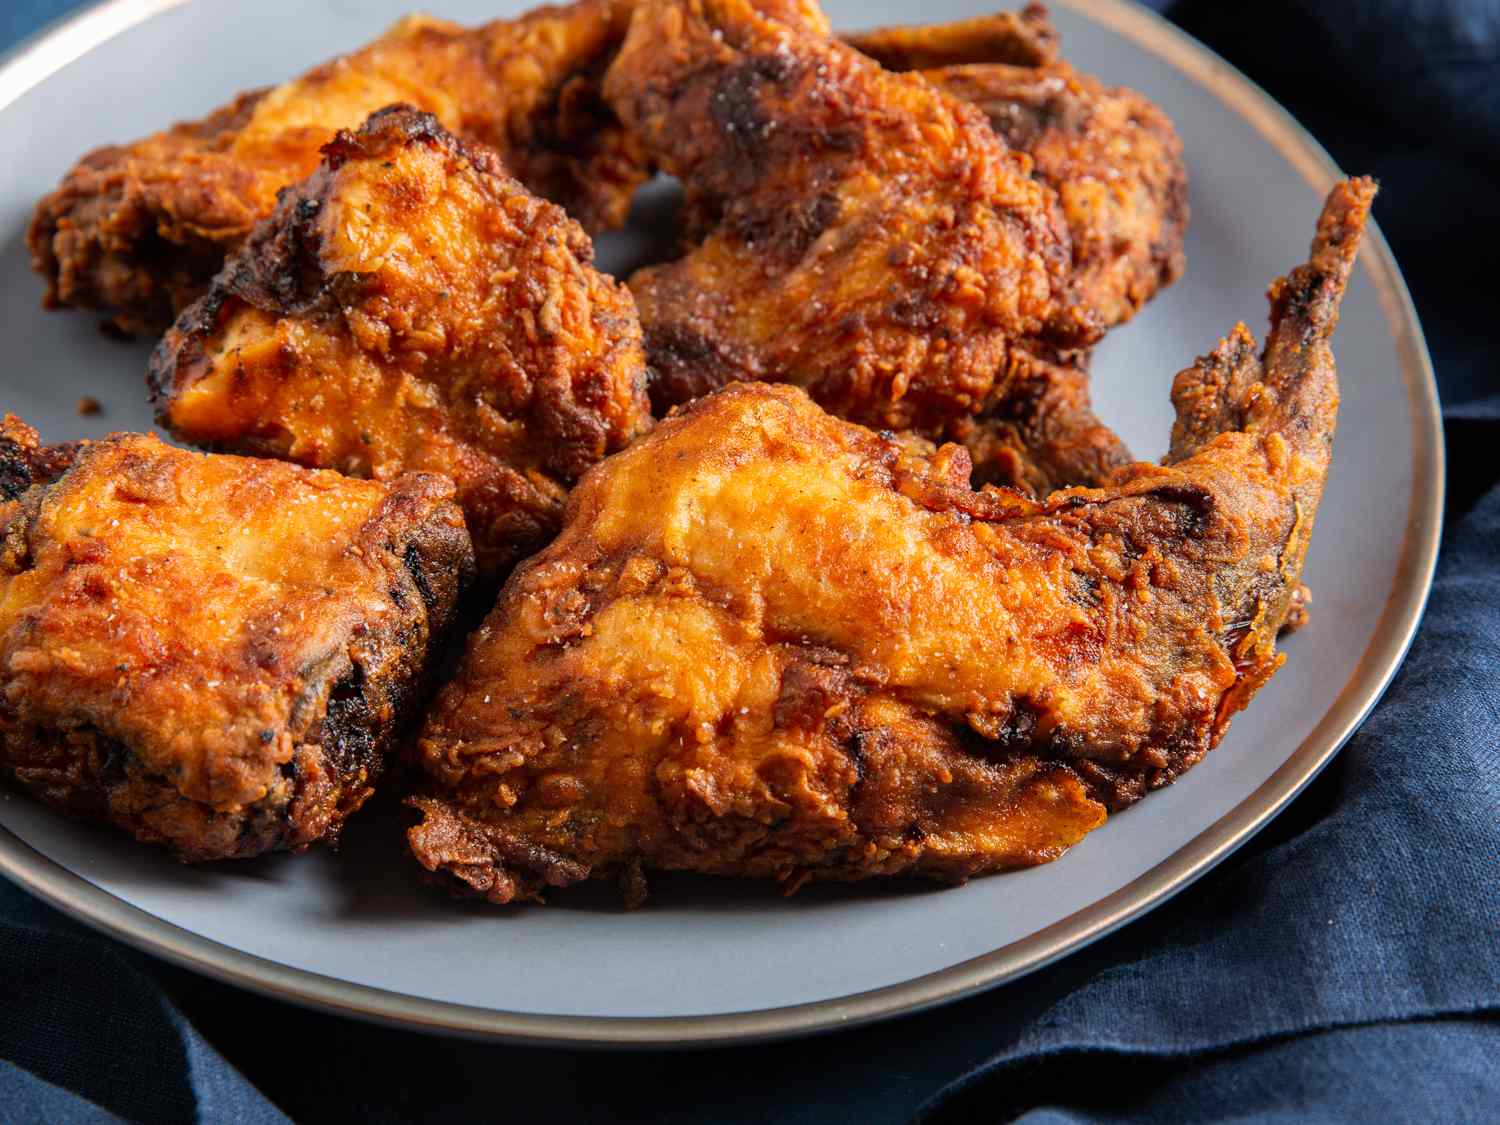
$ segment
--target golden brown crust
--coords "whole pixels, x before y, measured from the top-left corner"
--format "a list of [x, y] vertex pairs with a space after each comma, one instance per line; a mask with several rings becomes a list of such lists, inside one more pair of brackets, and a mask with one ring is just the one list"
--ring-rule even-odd
[[1077, 348], [1094, 340], [1098, 328], [1073, 306], [1068, 291], [1069, 244], [1053, 192], [1030, 176], [1030, 161], [1006, 149], [980, 114], [913, 75], [893, 75], [808, 24], [770, 19], [745, 0], [667, 0], [641, 5], [604, 84], [605, 95], [627, 126], [638, 131], [651, 158], [684, 182], [697, 243], [682, 260], [643, 271], [632, 279], [656, 376], [652, 398], [660, 408], [741, 379], [778, 379], [802, 386], [829, 410], [874, 425], [938, 433], [953, 418], [978, 412], [1003, 390], [1015, 348], [1030, 341]]
[[641, 866], [802, 881], [912, 872], [949, 879], [1054, 858], [1117, 808], [1176, 778], [1220, 740], [1232, 716], [1281, 664], [1274, 637], [1290, 612], [1330, 455], [1338, 394], [1329, 342], [1374, 185], [1350, 180], [1329, 196], [1310, 261], [1272, 287], [1272, 335], [1252, 378], [1236, 378], [1244, 328], [1178, 377], [1172, 393], [1182, 421], [1165, 464], [1126, 466], [1106, 488], [1063, 490], [1041, 504], [1002, 490], [970, 491], [965, 451], [952, 445], [933, 456], [826, 415], [795, 388], [737, 384], [684, 408], [578, 485], [560, 538], [516, 573], [429, 715], [418, 746], [430, 787], [408, 839], [422, 866], [498, 903], [526, 898], [585, 877], [620, 876], [636, 887]]
[[415, 707], [430, 654], [450, 624], [461, 588], [472, 573], [472, 552], [448, 481], [414, 474], [384, 485], [281, 464], [174, 450], [149, 435], [119, 434], [77, 446], [66, 470], [0, 505], [0, 770], [51, 804], [77, 815], [108, 821], [191, 861], [243, 856], [327, 839], [365, 798], [396, 733]]
[[189, 442], [385, 479], [410, 470], [441, 472], [455, 480], [484, 575], [494, 579], [555, 534], [567, 488], [584, 471], [650, 425], [640, 327], [628, 291], [592, 268], [592, 245], [577, 223], [506, 175], [492, 151], [458, 141], [427, 114], [396, 106], [376, 114], [356, 133], [339, 133], [318, 173], [283, 193], [275, 212], [229, 261], [208, 295], [184, 313], [151, 357], [149, 376], [162, 424]]
[[629, 4], [617, 0], [581, 0], [471, 29], [423, 16], [410, 16], [367, 46], [274, 89], [247, 93], [203, 121], [185, 123], [128, 145], [106, 147], [84, 157], [54, 192], [39, 202], [29, 236], [34, 266], [48, 282], [47, 305], [95, 308], [114, 313], [114, 326], [127, 333], [156, 334], [187, 304], [201, 296], [222, 261], [274, 207], [277, 190], [313, 172], [321, 149], [339, 129], [353, 129], [376, 109], [401, 101], [435, 114], [449, 129], [497, 149], [511, 172], [539, 194], [561, 204], [592, 230], [623, 223], [632, 194], [650, 172], [633, 139], [615, 123], [598, 94], [598, 79], [621, 35]]

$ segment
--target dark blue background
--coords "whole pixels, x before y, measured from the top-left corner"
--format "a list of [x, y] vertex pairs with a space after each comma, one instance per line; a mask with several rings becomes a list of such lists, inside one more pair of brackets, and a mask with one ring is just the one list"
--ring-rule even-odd
[[[1255, 842], [1164, 908], [1067, 961], [1022, 982], [931, 1013], [788, 1045], [694, 1053], [599, 1054], [480, 1045], [376, 1028], [263, 1000], [192, 976], [84, 931], [7, 884], [0, 884], [0, 1122], [111, 1120], [111, 1113], [153, 1122], [283, 1120], [389, 1120], [792, 1121], [1131, 1120], [1495, 1120], [1500, 1111], [1500, 502], [1500, 377], [1489, 332], [1500, 323], [1495, 177], [1500, 168], [1500, 2], [1274, 0], [1254, 5], [1184, 0], [1167, 14], [1244, 69], [1300, 118], [1348, 170], [1377, 174], [1384, 187], [1375, 211], [1414, 292], [1440, 377], [1450, 461], [1448, 524], [1442, 561], [1424, 627], [1386, 700], [1322, 777]], [[0, 44], [76, 5], [65, 0], [11, 0], [0, 12]]]

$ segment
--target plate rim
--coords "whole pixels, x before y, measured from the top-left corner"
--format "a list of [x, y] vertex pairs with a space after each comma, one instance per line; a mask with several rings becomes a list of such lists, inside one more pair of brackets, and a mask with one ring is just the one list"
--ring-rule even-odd
[[[280, 964], [196, 934], [114, 896], [0, 827], [0, 873], [63, 912], [134, 947], [216, 979], [282, 1000], [389, 1025], [532, 1045], [608, 1047], [714, 1046], [751, 1043], [835, 1030], [920, 1011], [1013, 981], [1091, 943], [1162, 904], [1225, 859], [1274, 818], [1330, 761], [1380, 699], [1406, 654], [1420, 622], [1434, 576], [1443, 521], [1445, 456], [1436, 379], [1417, 313], [1389, 245], [1372, 220], [1360, 262], [1373, 283], [1397, 352], [1412, 414], [1414, 469], [1409, 514], [1395, 576], [1374, 635], [1351, 676], [1312, 732], [1271, 776], [1225, 815], [1124, 887], [1033, 934], [967, 961], [899, 983], [836, 998], [774, 1008], [706, 1015], [613, 1017], [519, 1013], [419, 997]], [[1152, 11], [1128, 0], [1052, 0], [1128, 39], [1226, 104], [1278, 150], [1309, 185], [1325, 192], [1341, 175], [1333, 159], [1287, 111], [1232, 65]], [[110, 38], [191, 0], [97, 0], [24, 39], [0, 57], [0, 110]]]

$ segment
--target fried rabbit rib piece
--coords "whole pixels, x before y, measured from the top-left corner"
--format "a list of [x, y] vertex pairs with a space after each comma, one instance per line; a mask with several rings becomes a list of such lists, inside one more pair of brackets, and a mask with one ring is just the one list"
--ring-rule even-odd
[[275, 212], [228, 263], [208, 295], [185, 312], [151, 357], [149, 376], [161, 424], [193, 443], [385, 479], [407, 470], [442, 472], [456, 482], [484, 575], [495, 578], [555, 533], [567, 488], [583, 471], [650, 425], [641, 331], [625, 287], [594, 270], [590, 240], [560, 209], [533, 196], [507, 176], [490, 150], [460, 142], [424, 113], [398, 107], [376, 113], [357, 133], [340, 133], [317, 174], [284, 193]]
[[384, 485], [281, 464], [174, 450], [150, 435], [116, 434], [102, 441], [42, 449], [31, 429], [8, 417], [0, 435], [5, 500], [0, 503], [0, 773], [65, 812], [110, 823], [196, 862], [301, 847], [336, 835], [340, 825], [368, 796], [386, 752], [418, 703], [430, 656], [451, 624], [460, 590], [472, 573], [472, 551], [448, 481], [414, 474]]
[[458, 888], [504, 903], [593, 876], [620, 874], [637, 894], [644, 866], [803, 881], [912, 872], [949, 879], [1054, 858], [1118, 808], [1175, 779], [1221, 738], [1233, 714], [1276, 669], [1275, 632], [1291, 606], [1329, 458], [1339, 396], [1329, 340], [1374, 188], [1370, 181], [1348, 181], [1329, 197], [1309, 262], [1272, 287], [1272, 329], [1262, 365], [1243, 326], [1174, 383], [1179, 422], [1166, 463], [1125, 468], [1109, 488], [1064, 490], [1039, 505], [1002, 490], [970, 491], [966, 452], [950, 445], [929, 461], [872, 432], [829, 417], [793, 387], [737, 384], [686, 408], [580, 483], [560, 539], [518, 571], [429, 716], [418, 746], [432, 789], [413, 801], [423, 818], [408, 834], [415, 858]]
[[277, 190], [313, 172], [321, 149], [339, 129], [352, 129], [381, 107], [402, 101], [435, 114], [449, 129], [498, 149], [510, 172], [593, 229], [620, 225], [648, 169], [634, 142], [614, 121], [598, 96], [598, 76], [623, 32], [629, 5], [619, 0], [579, 0], [471, 29], [423, 16], [408, 17], [368, 46], [273, 89], [248, 93], [201, 121], [184, 123], [129, 145], [105, 147], [84, 157], [54, 192], [39, 202], [28, 238], [34, 266], [48, 282], [47, 304], [108, 310], [121, 331], [154, 335], [164, 329], [179, 310], [202, 294], [226, 255], [242, 244], [255, 223], [273, 211]]
[[652, 398], [658, 406], [684, 401], [733, 380], [774, 378], [802, 386], [830, 410], [874, 425], [937, 431], [952, 417], [976, 412], [1001, 390], [1016, 348], [1034, 340], [1062, 347], [1081, 347], [1096, 338], [1097, 327], [1071, 305], [1067, 276], [1068, 242], [1052, 191], [1031, 178], [1029, 160], [1006, 149], [976, 110], [939, 93], [915, 75], [894, 75], [801, 21], [772, 20], [745, 0], [654, 0], [637, 8], [625, 41], [604, 80], [605, 96], [661, 167], [682, 179], [701, 240], [682, 260], [642, 271], [632, 278], [656, 378]]

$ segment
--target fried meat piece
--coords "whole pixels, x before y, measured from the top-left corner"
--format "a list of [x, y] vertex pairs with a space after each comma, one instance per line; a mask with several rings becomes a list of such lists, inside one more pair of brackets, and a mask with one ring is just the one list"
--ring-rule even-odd
[[1107, 488], [1065, 490], [1038, 504], [1003, 490], [970, 490], [965, 450], [950, 445], [933, 457], [822, 413], [799, 389], [738, 384], [687, 407], [580, 483], [559, 540], [517, 572], [428, 717], [418, 745], [431, 788], [413, 801], [423, 819], [408, 832], [415, 858], [459, 889], [505, 903], [589, 877], [617, 875], [638, 891], [643, 867], [804, 881], [912, 873], [950, 879], [1052, 859], [1118, 809], [1178, 777], [1217, 743], [1235, 713], [1281, 664], [1275, 633], [1291, 610], [1331, 451], [1339, 391], [1329, 342], [1373, 191], [1370, 181], [1348, 181], [1331, 194], [1308, 262], [1272, 286], [1270, 341], [1261, 357], [1243, 324], [1174, 382], [1178, 422], [1166, 462], [1125, 467]]
[[951, 418], [979, 412], [1003, 391], [1017, 354], [1033, 344], [1072, 349], [1092, 343], [1099, 328], [1073, 304], [1069, 286], [1069, 240], [1052, 190], [1031, 177], [1029, 159], [1007, 149], [977, 110], [940, 93], [918, 76], [892, 74], [802, 20], [771, 19], [746, 0], [650, 0], [636, 9], [624, 44], [604, 80], [604, 94], [625, 125], [639, 132], [650, 158], [683, 181], [696, 245], [680, 260], [641, 271], [632, 278], [654, 371], [653, 402], [659, 407], [682, 402], [734, 380], [771, 379], [800, 385], [833, 412], [881, 427], [940, 432]]
[[276, 209], [160, 343], [148, 368], [160, 422], [192, 443], [383, 479], [411, 470], [442, 472], [456, 482], [483, 574], [493, 579], [551, 538], [557, 528], [567, 487], [587, 468], [650, 425], [640, 326], [628, 291], [592, 267], [592, 245], [578, 224], [507, 176], [491, 150], [458, 141], [425, 113], [399, 107], [377, 113], [356, 133], [340, 133], [314, 176], [284, 193]]
[[109, 310], [118, 330], [143, 334], [159, 334], [185, 305], [200, 297], [223, 261], [274, 208], [277, 190], [313, 172], [321, 149], [341, 129], [352, 129], [381, 107], [402, 101], [432, 113], [461, 136], [495, 147], [511, 172], [537, 193], [562, 205], [591, 230], [618, 226], [648, 168], [632, 137], [620, 128], [599, 97], [598, 80], [623, 32], [629, 5], [621, 0], [579, 0], [471, 29], [423, 16], [409, 16], [368, 46], [275, 88], [247, 93], [201, 121], [184, 123], [129, 145], [105, 147], [87, 155], [38, 206], [28, 238], [34, 266], [48, 282], [46, 304]]
[[[1105, 326], [1127, 321], [1155, 293], [1178, 278], [1184, 267], [1183, 245], [1188, 217], [1186, 170], [1180, 142], [1169, 119], [1146, 98], [1128, 89], [1106, 87], [1056, 57], [1058, 38], [1043, 7], [1035, 4], [1020, 12], [936, 26], [884, 28], [847, 37], [847, 41], [891, 70], [919, 70], [937, 87], [980, 108], [1006, 144], [1033, 157], [1033, 175], [1057, 191], [1071, 236], [1073, 279], [1078, 298]], [[956, 419], [946, 435], [969, 446], [979, 483], [1005, 483], [1040, 496], [1069, 485], [1100, 485], [1131, 458], [1124, 444], [1094, 416], [1089, 399], [1086, 355], [1057, 362], [1034, 356], [1014, 372], [1006, 396], [977, 417]]]
[[388, 748], [421, 697], [429, 656], [450, 624], [459, 592], [472, 573], [472, 551], [448, 481], [413, 474], [384, 485], [276, 463], [179, 451], [148, 435], [125, 434], [50, 450], [38, 446], [35, 432], [8, 417], [0, 438], [4, 499], [0, 504], [0, 773], [62, 811], [115, 825], [191, 861], [247, 856], [330, 838], [367, 797]]
[[[1079, 298], [1105, 326], [1123, 322], [1184, 270], [1183, 243], [1188, 219], [1187, 178], [1181, 144], [1169, 119], [1146, 98], [1128, 89], [1107, 87], [1055, 57], [1059, 40], [1044, 8], [1033, 4], [1023, 11], [934, 26], [885, 28], [849, 36], [845, 40], [889, 69], [902, 71], [918, 69], [937, 87], [980, 108], [1006, 144], [1033, 157], [1033, 175], [1057, 191], [1072, 239], [1073, 280]], [[1105, 484], [1110, 472], [1132, 460], [1124, 444], [1094, 416], [1089, 399], [1086, 355], [1058, 362], [1036, 357], [1014, 371], [1005, 397], [978, 417], [956, 419], [946, 434], [969, 445], [979, 483], [1005, 483], [1042, 496], [1059, 487]]]

